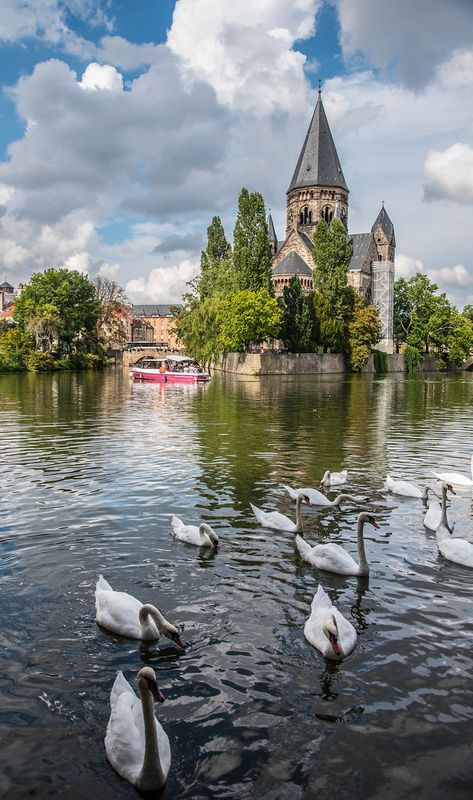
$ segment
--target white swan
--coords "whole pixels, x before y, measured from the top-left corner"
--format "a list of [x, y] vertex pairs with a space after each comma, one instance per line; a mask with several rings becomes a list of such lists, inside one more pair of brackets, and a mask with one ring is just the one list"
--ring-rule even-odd
[[320, 584], [311, 604], [311, 613], [304, 627], [304, 635], [307, 641], [321, 653], [325, 658], [334, 659], [341, 659], [348, 655], [354, 649], [357, 639], [357, 634], [355, 628], [333, 605]]
[[171, 754], [168, 736], [155, 716], [153, 698], [162, 702], [164, 698], [158, 687], [154, 670], [149, 667], [144, 667], [137, 673], [137, 681], [141, 699], [138, 698], [121, 671], [118, 672], [110, 695], [111, 712], [105, 736], [105, 749], [108, 760], [117, 773], [141, 791], [151, 791], [159, 789], [165, 784], [170, 766]]
[[402, 496], [422, 499], [423, 501], [427, 501], [429, 492], [433, 492], [439, 499], [441, 496], [432, 485], [426, 485], [422, 490], [413, 484], [403, 480], [395, 480], [388, 474], [386, 478], [385, 486], [386, 490], [394, 494]]
[[473, 454], [471, 460], [471, 478], [461, 473], [453, 472], [445, 472], [441, 473], [433, 472], [431, 473], [436, 476], [438, 480], [444, 481], [449, 484], [452, 484], [459, 487], [473, 487]]
[[451, 536], [451, 531], [449, 530], [445, 513], [442, 513], [442, 519], [440, 524], [436, 531], [437, 544], [439, 551], [444, 558], [448, 560], [468, 567], [473, 568], [473, 543], [460, 538]]
[[365, 553], [363, 534], [364, 525], [368, 523], [379, 529], [379, 525], [371, 512], [360, 512], [357, 521], [357, 539], [359, 563], [357, 563], [347, 551], [339, 545], [334, 543], [319, 544], [312, 547], [300, 536], [296, 535], [296, 546], [302, 558], [310, 564], [319, 569], [340, 574], [365, 576], [369, 575], [369, 567]]
[[174, 538], [189, 544], [195, 545], [201, 547], [211, 546], [218, 549], [219, 541], [217, 533], [207, 524], [203, 522], [200, 526], [192, 525], [185, 525], [183, 521], [175, 515], [172, 515], [171, 526], [172, 524]]
[[295, 489], [283, 484], [282, 487], [288, 493], [292, 500], [296, 500], [299, 494], [302, 493], [309, 498], [311, 505], [318, 506], [331, 507], [340, 506], [344, 500], [359, 504], [368, 502], [368, 498], [357, 498], [348, 494], [339, 494], [333, 501], [329, 500], [327, 496], [318, 490], [310, 487], [306, 487]]
[[181, 639], [177, 628], [166, 620], [157, 608], [150, 604], [143, 604], [135, 597], [127, 593], [114, 591], [109, 583], [100, 575], [96, 585], [95, 597], [96, 609], [96, 622], [102, 627], [113, 632], [129, 638], [148, 640], [158, 640], [161, 634], [172, 640], [181, 647], [186, 647]]
[[331, 472], [327, 470], [322, 478], [321, 485], [328, 487], [331, 486], [341, 485], [347, 482], [348, 475], [348, 471], [344, 470], [340, 472]]
[[447, 490], [454, 494], [456, 494], [451, 485], [444, 482], [441, 483], [441, 504], [437, 503], [430, 505], [423, 519], [424, 526], [430, 530], [436, 531], [444, 519], [445, 525], [450, 534], [453, 530], [454, 524], [450, 525], [447, 520], [446, 503]]
[[277, 511], [265, 512], [259, 508], [250, 503], [253, 512], [260, 525], [267, 528], [292, 532], [302, 531], [302, 525], [301, 504], [304, 500], [310, 507], [311, 503], [307, 496], [302, 493], [298, 495], [296, 502], [296, 522], [294, 522], [287, 516]]

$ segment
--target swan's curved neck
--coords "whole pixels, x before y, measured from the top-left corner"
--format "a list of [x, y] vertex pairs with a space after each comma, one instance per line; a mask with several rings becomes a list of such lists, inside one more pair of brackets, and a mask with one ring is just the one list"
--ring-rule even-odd
[[364, 519], [358, 519], [357, 524], [357, 540], [359, 563], [359, 575], [369, 575], [369, 567], [368, 562], [366, 558], [364, 542]]
[[441, 519], [440, 524], [444, 526], [447, 530], [451, 532], [447, 517], [447, 487], [442, 485], [441, 508]]
[[151, 604], [144, 604], [139, 611], [139, 619], [143, 632], [144, 632], [151, 628], [154, 631], [149, 621], [150, 616], [155, 622], [159, 632], [162, 632], [163, 627], [166, 625], [167, 621], [156, 607]]
[[157, 788], [165, 784], [166, 777], [164, 774], [160, 759], [156, 727], [153, 698], [151, 692], [147, 689], [140, 688], [144, 724], [145, 742], [145, 748], [143, 764], [138, 781], [140, 789], [144, 790]]
[[429, 492], [430, 492], [439, 498], [441, 497], [435, 488], [431, 485], [426, 485], [424, 488], [421, 498], [425, 504], [428, 500], [428, 496]]
[[296, 502], [296, 532], [302, 533], [303, 529], [302, 520], [301, 506], [303, 499], [302, 495], [298, 495]]
[[359, 499], [351, 495], [344, 493], [343, 493], [339, 495], [328, 505], [335, 506], [340, 506], [341, 502], [345, 500], [350, 501], [356, 503], [361, 503]]

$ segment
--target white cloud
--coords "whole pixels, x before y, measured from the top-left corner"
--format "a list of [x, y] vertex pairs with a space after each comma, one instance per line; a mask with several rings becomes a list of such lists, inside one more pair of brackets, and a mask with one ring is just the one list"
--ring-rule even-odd
[[98, 276], [111, 280], [116, 280], [118, 273], [120, 270], [120, 265], [117, 263], [111, 264], [107, 262], [102, 262], [98, 271]]
[[302, 69], [306, 59], [304, 55], [291, 48], [295, 41], [309, 36], [314, 32], [316, 12], [322, 4], [322, 0], [298, 0], [289, 4], [284, 0], [267, 0], [263, 3], [249, 3], [245, 0], [181, 0], [176, 5], [167, 43], [170, 48], [183, 62], [187, 70], [188, 79], [203, 79], [215, 89], [219, 101], [239, 109], [252, 111], [261, 115], [278, 108], [290, 110], [307, 103], [307, 85], [303, 78]]
[[364, 58], [370, 64], [389, 73], [394, 74], [407, 86], [418, 89], [432, 81], [436, 67], [448, 60], [454, 50], [471, 46], [473, 36], [471, 0], [415, 0], [384, 1], [376, 0], [334, 0], [338, 12], [341, 28], [340, 42], [346, 60]]
[[73, 253], [61, 264], [64, 268], [82, 273], [88, 276], [90, 267], [90, 257], [87, 251], [83, 251], [81, 252]]
[[400, 254], [396, 254], [395, 263], [395, 276], [396, 280], [400, 278], [409, 279], [419, 272], [424, 272], [424, 266], [421, 260], [412, 256], [408, 256], [398, 253]]
[[473, 148], [468, 145], [460, 143], [455, 143], [444, 151], [436, 150], [431, 150], [427, 155], [424, 166], [425, 184], [425, 191], [427, 199], [447, 198], [458, 203], [473, 203]]
[[133, 303], [162, 302], [179, 303], [182, 299], [182, 295], [186, 288], [187, 283], [197, 274], [198, 263], [189, 260], [185, 260], [172, 267], [157, 267], [151, 270], [147, 277], [130, 280], [125, 287], [127, 295]]
[[107, 65], [100, 65], [95, 62], [91, 62], [87, 67], [83, 74], [81, 82], [79, 84], [84, 90], [94, 90], [101, 89], [111, 91], [123, 91], [123, 77], [113, 66]]
[[434, 281], [448, 286], [465, 287], [473, 284], [473, 275], [468, 272], [464, 266], [459, 264], [453, 267], [445, 267], [438, 269], [433, 269], [429, 270], [429, 275]]

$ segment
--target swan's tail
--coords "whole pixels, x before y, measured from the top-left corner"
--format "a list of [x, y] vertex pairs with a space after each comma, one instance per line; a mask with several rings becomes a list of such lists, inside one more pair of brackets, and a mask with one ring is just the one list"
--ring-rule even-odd
[[297, 498], [297, 492], [293, 489], [290, 487], [286, 485], [281, 485], [284, 490], [288, 493], [291, 498], [291, 499], [296, 500]]
[[173, 531], [174, 535], [178, 533], [185, 527], [183, 522], [180, 518], [173, 514], [171, 520], [171, 524]]
[[110, 584], [104, 579], [102, 575], [100, 575], [96, 584], [96, 591], [113, 591], [113, 590]]
[[110, 704], [112, 709], [113, 709], [121, 695], [128, 692], [135, 696], [134, 690], [125, 678], [122, 671], [118, 671], [111, 691], [110, 700]]
[[300, 554], [303, 559], [310, 562], [310, 557], [312, 549], [310, 545], [297, 533], [295, 540], [296, 546]]
[[311, 610], [313, 611], [319, 608], [325, 607], [326, 608], [331, 608], [332, 606], [330, 599], [324, 590], [321, 584], [319, 584], [317, 591], [315, 594], [311, 604]]

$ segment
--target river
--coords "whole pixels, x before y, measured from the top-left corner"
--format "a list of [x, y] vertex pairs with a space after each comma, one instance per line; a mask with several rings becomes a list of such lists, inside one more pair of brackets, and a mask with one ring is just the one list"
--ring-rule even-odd
[[[390, 496], [383, 489], [386, 473], [422, 484], [438, 466], [469, 474], [473, 440], [473, 376], [363, 377], [238, 378], [217, 376], [206, 386], [133, 384], [124, 370], [99, 373], [0, 375], [1, 470], [0, 479], [0, 560], [2, 669], [0, 676], [0, 796], [13, 800], [51, 798], [117, 800], [139, 796], [107, 763], [103, 746], [112, 683], [119, 668], [135, 687], [135, 674], [145, 663], [155, 668], [166, 701], [155, 710], [171, 741], [172, 765], [162, 798], [292, 800], [333, 796], [343, 800], [467, 800], [473, 792], [473, 570], [442, 560], [434, 536], [423, 527], [422, 501]], [[317, 486], [325, 469], [349, 470], [348, 492], [368, 497], [381, 528], [366, 528], [366, 549], [371, 571], [369, 580], [318, 572], [298, 557], [293, 534], [264, 530], [255, 522], [249, 503], [294, 515], [294, 505], [280, 486]], [[145, 644], [106, 633], [95, 624], [94, 588], [100, 573], [116, 588], [156, 605], [180, 630], [187, 646], [184, 654], [166, 644]], [[341, 663], [328, 663], [304, 640], [303, 629], [318, 582], [359, 631], [357, 649]], [[307, 542], [337, 541], [356, 556], [356, 506], [327, 511], [303, 508]], [[204, 551], [171, 539], [170, 514], [175, 513], [191, 524], [206, 520], [218, 531], [219, 552]], [[471, 492], [464, 490], [451, 499], [450, 517], [456, 521], [455, 533], [473, 541]]]

